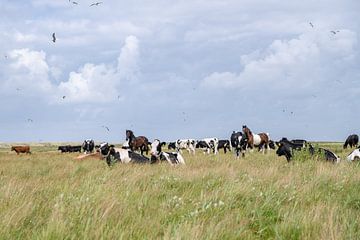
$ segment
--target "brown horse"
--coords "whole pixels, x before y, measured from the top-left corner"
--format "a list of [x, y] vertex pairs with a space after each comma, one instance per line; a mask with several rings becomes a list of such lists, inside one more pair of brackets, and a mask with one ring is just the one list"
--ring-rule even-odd
[[147, 155], [149, 150], [148, 144], [149, 146], [149, 142], [148, 140], [145, 136], [141, 136], [135, 137], [134, 133], [130, 130], [126, 130], [126, 141], [128, 141], [129, 146], [132, 151], [139, 150], [139, 148], [142, 156], [145, 151]]
[[251, 149], [255, 148], [253, 147], [255, 146], [259, 148], [259, 152], [261, 150], [263, 151], [269, 149], [269, 142], [270, 140], [268, 134], [266, 133], [253, 134], [249, 128], [245, 125], [243, 125], [242, 129], [244, 136], [244, 137], [246, 140], [247, 146], [245, 147], [249, 147]]

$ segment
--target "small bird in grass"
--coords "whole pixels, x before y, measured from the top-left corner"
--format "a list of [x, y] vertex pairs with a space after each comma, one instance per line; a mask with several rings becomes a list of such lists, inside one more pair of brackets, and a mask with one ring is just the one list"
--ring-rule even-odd
[[313, 28], [314, 28], [314, 24], [313, 26], [312, 22], [309, 22], [309, 25]]
[[55, 44], [56, 40], [55, 31], [52, 35], [52, 40]]
[[97, 6], [103, 3], [104, 2], [95, 2], [97, 3], [93, 3], [89, 6], [91, 7], [92, 6]]

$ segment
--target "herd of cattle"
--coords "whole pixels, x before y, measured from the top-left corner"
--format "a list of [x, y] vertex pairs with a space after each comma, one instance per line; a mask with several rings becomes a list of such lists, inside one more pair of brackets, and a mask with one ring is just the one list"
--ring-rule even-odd
[[[179, 139], [174, 142], [166, 143], [156, 139], [150, 143], [145, 136], [138, 136], [137, 138], [131, 130], [126, 130], [126, 141], [120, 149], [105, 142], [96, 146], [94, 140], [90, 139], [86, 139], [82, 145], [75, 146], [67, 145], [57, 147], [62, 153], [71, 152], [79, 152], [83, 151], [86, 155], [92, 153], [96, 150], [109, 166], [116, 162], [127, 163], [155, 163], [159, 161], [166, 161], [173, 165], [186, 163], [182, 155], [182, 151], [185, 150], [194, 155], [197, 149], [201, 149], [206, 154], [218, 154], [219, 150], [223, 149], [224, 153], [230, 152], [234, 152], [237, 158], [244, 156], [248, 152], [252, 152], [254, 148], [264, 153], [269, 150], [277, 148], [276, 153], [279, 156], [285, 156], [289, 163], [293, 157], [294, 151], [305, 149], [312, 155], [317, 154], [329, 161], [335, 162], [339, 162], [340, 158], [333, 152], [328, 149], [320, 148], [315, 149], [312, 145], [305, 140], [298, 139], [290, 140], [283, 138], [279, 141], [272, 141], [268, 133], [253, 134], [245, 124], [241, 131], [232, 133], [229, 140], [225, 139], [221, 140], [215, 137], [198, 140], [192, 139]], [[358, 135], [353, 134], [348, 137], [343, 146], [345, 150], [348, 146], [357, 147], [359, 140]], [[348, 161], [360, 160], [360, 147], [352, 151], [347, 157]], [[30, 146], [12, 146], [11, 150], [17, 153], [30, 153]], [[163, 151], [161, 147], [168, 146], [168, 151]], [[144, 153], [148, 154], [150, 150], [150, 157], [146, 157]]]

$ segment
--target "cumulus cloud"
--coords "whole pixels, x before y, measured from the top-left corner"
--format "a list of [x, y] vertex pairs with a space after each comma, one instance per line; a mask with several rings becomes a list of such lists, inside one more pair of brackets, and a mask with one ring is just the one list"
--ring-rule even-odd
[[50, 92], [53, 88], [51, 83], [49, 79], [49, 67], [46, 61], [46, 56], [45, 52], [41, 51], [36, 51], [25, 48], [23, 49], [16, 49], [11, 51], [9, 55], [10, 59], [13, 61], [10, 66], [9, 78], [6, 83], [9, 86], [14, 86], [34, 90], [39, 90], [45, 92]]
[[328, 82], [330, 78], [341, 78], [342, 71], [334, 68], [347, 68], [347, 62], [352, 61], [356, 53], [357, 37], [355, 33], [349, 30], [343, 29], [335, 36], [328, 32], [314, 33], [312, 32], [304, 33], [295, 38], [288, 40], [275, 40], [267, 49], [262, 52], [257, 51], [248, 55], [241, 56], [241, 71], [237, 72], [215, 72], [205, 77], [201, 85], [212, 88], [234, 88], [254, 89], [264, 87], [267, 89], [278, 89], [283, 90], [285, 89], [292, 90], [295, 83], [297, 92], [301, 88], [306, 88], [322, 82]]
[[62, 95], [65, 95], [69, 101], [76, 102], [105, 102], [113, 100], [118, 96], [121, 89], [121, 82], [124, 80], [135, 79], [138, 71], [139, 46], [138, 39], [134, 36], [128, 36], [117, 60], [117, 66], [102, 64], [95, 64], [87, 63], [76, 72], [71, 72], [68, 81], [59, 83], [58, 89]]

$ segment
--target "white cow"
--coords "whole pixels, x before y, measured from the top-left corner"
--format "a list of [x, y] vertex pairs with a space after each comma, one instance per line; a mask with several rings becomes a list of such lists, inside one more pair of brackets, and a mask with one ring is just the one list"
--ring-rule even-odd
[[196, 141], [193, 139], [178, 139], [175, 143], [176, 150], [181, 153], [182, 151], [180, 150], [185, 149], [191, 154], [195, 154], [195, 149]]

